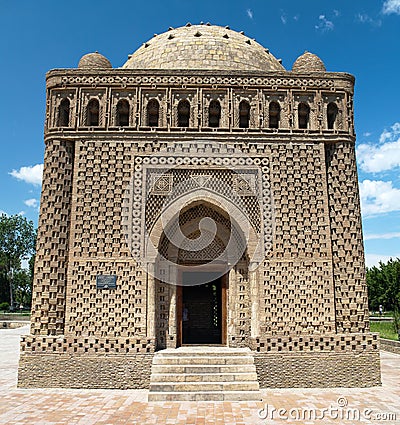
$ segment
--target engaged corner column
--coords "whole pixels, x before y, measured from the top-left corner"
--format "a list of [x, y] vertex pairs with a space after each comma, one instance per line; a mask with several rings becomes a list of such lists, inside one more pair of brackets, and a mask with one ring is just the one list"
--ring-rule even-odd
[[258, 277], [257, 266], [258, 268], [258, 263], [251, 262], [249, 266], [249, 278], [250, 290], [251, 312], [251, 337], [255, 338], [259, 336], [259, 295], [257, 277]]
[[156, 306], [155, 297], [155, 279], [154, 272], [155, 266], [153, 262], [147, 264], [147, 338], [155, 339], [156, 334], [155, 325], [155, 310]]
[[[235, 337], [238, 336], [238, 330], [235, 324], [238, 322], [237, 303], [237, 271], [234, 266], [230, 269], [228, 276], [228, 282], [227, 289], [228, 287], [227, 296], [227, 307], [228, 305], [227, 314], [228, 314], [227, 321], [227, 333], [228, 345], [230, 346], [232, 342], [231, 337]], [[235, 339], [232, 340], [235, 341]]]
[[177, 335], [178, 325], [177, 321], [178, 317], [177, 312], [177, 296], [178, 272], [177, 267], [174, 265], [169, 267], [169, 275], [170, 279], [169, 290], [169, 313], [167, 343], [167, 348], [177, 348]]

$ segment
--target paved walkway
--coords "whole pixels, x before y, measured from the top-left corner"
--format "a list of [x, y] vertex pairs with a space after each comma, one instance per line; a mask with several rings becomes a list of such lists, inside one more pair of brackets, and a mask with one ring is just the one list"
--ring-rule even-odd
[[[361, 423], [382, 424], [400, 424], [400, 356], [391, 353], [381, 352], [383, 386], [364, 389], [294, 389], [262, 390], [263, 402], [185, 402], [147, 403], [147, 390], [82, 390], [60, 389], [17, 389], [16, 384], [20, 334], [28, 333], [28, 327], [10, 330], [0, 330], [0, 424], [59, 425], [89, 425], [93, 424], [106, 425], [156, 425], [177, 424], [198, 425], [292, 424], [312, 425], [317, 424], [357, 424]], [[258, 413], [262, 409], [261, 418]]]

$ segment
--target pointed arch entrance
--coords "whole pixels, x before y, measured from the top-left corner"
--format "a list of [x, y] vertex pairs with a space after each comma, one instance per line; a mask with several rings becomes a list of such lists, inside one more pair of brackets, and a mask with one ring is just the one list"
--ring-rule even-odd
[[[167, 259], [176, 262], [178, 270], [176, 294], [176, 331], [177, 345], [198, 344], [226, 344], [227, 324], [227, 299], [226, 294], [229, 281], [228, 275], [230, 262], [233, 256], [237, 259], [245, 256], [245, 243], [235, 228], [228, 214], [216, 206], [204, 201], [196, 201], [182, 209], [175, 222], [171, 223], [164, 233], [160, 243], [160, 254]], [[234, 244], [236, 252], [228, 251], [230, 238], [236, 239]], [[177, 232], [182, 232], [181, 239], [175, 237]]]
[[[202, 190], [183, 199], [173, 208], [173, 212], [167, 213], [157, 221], [150, 233], [151, 246], [157, 247], [153, 262], [150, 266], [155, 277], [152, 282], [154, 287], [149, 306], [149, 326], [153, 331], [158, 349], [189, 344], [230, 344], [229, 337], [235, 334], [235, 311], [236, 277], [238, 269], [243, 274], [249, 275], [249, 246], [254, 256], [257, 238], [238, 210], [233, 204], [226, 205], [216, 196]], [[152, 298], [155, 306], [150, 306]]]
[[[213, 204], [203, 200], [193, 202], [181, 210], [177, 216], [167, 225], [160, 240], [159, 249], [160, 257], [164, 258], [172, 264], [176, 264], [176, 282], [170, 282], [170, 286], [176, 283], [175, 294], [175, 302], [171, 299], [172, 304], [169, 312], [175, 316], [175, 323], [176, 345], [209, 344], [227, 344], [227, 291], [229, 283], [229, 267], [232, 256], [241, 258], [245, 256], [246, 247], [244, 242], [227, 213]], [[158, 291], [165, 291], [165, 282], [159, 279], [156, 286]], [[236, 252], [229, 251], [230, 238], [236, 239], [234, 245]], [[157, 330], [163, 340], [162, 326]], [[163, 317], [162, 311], [158, 308], [159, 319]]]

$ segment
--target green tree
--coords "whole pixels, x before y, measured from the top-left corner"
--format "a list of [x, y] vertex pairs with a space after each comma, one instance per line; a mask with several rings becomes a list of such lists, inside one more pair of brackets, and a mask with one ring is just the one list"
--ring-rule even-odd
[[399, 332], [400, 328], [400, 258], [395, 259], [390, 259], [386, 264], [381, 262], [380, 262], [378, 267], [367, 268], [366, 274], [369, 300], [369, 307], [371, 311], [377, 311], [381, 304], [386, 311], [393, 311], [394, 321], [393, 323], [395, 332]]
[[394, 311], [395, 308], [400, 308], [400, 258], [395, 259], [391, 259], [386, 263], [380, 262], [378, 267], [367, 268], [366, 276], [367, 280], [370, 310], [378, 310], [380, 304], [383, 306], [385, 310]]
[[[28, 221], [25, 217], [18, 215], [8, 216], [3, 213], [0, 217], [0, 271], [1, 277], [0, 281], [5, 282], [8, 289], [8, 299], [0, 299], [0, 301], [9, 301], [11, 309], [14, 307], [14, 286], [16, 282], [20, 286], [28, 277], [20, 273], [21, 269], [21, 262], [31, 257], [35, 253], [36, 237], [36, 232], [32, 221]], [[19, 293], [21, 293], [21, 289], [18, 289]], [[5, 292], [0, 291], [0, 295]]]
[[366, 278], [368, 290], [368, 294], [369, 306], [370, 311], [378, 311], [379, 306], [385, 304], [385, 287], [384, 276], [380, 269], [385, 265], [381, 262], [379, 268], [375, 266], [371, 268], [367, 268], [366, 273]]
[[14, 272], [13, 281], [13, 290], [14, 300], [16, 304], [24, 306], [24, 307], [31, 304], [32, 292], [32, 277], [31, 273], [29, 269], [21, 269]]

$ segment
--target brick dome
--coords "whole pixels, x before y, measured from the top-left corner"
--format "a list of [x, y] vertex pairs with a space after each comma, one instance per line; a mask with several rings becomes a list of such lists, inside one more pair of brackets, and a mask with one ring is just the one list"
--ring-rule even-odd
[[326, 72], [325, 66], [322, 60], [316, 55], [309, 52], [305, 52], [305, 53], [298, 57], [294, 63], [292, 69], [293, 72], [303, 73], [306, 72]]
[[112, 68], [112, 66], [110, 62], [106, 57], [96, 52], [92, 53], [89, 53], [84, 55], [80, 60], [78, 66], [78, 68], [89, 69], [108, 69]]
[[123, 68], [134, 69], [186, 69], [209, 70], [274, 71], [283, 71], [284, 69], [280, 62], [266, 49], [254, 40], [241, 33], [222, 27], [210, 25], [188, 25], [175, 29], [170, 28], [167, 32], [157, 35], [143, 45], [129, 57]]

